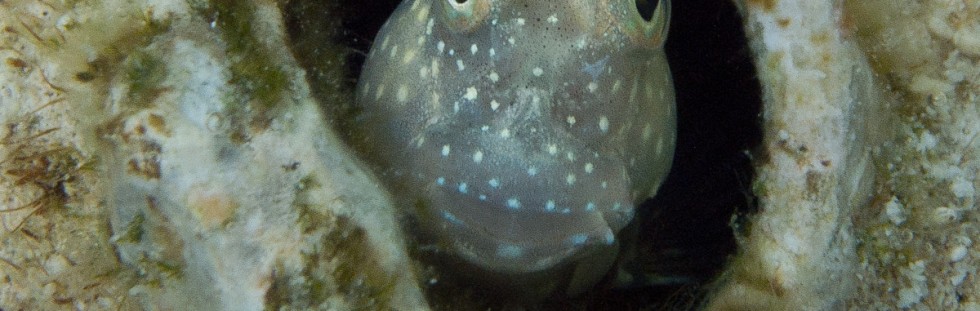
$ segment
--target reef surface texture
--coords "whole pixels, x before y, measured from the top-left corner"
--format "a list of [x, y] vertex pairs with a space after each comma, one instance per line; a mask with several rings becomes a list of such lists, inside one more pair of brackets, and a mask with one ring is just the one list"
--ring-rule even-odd
[[0, 4], [0, 56], [4, 61], [0, 75], [0, 118], [3, 122], [2, 159], [0, 278], [0, 309], [65, 310], [173, 309], [200, 310], [323, 309], [426, 309], [387, 198], [331, 131], [309, 90], [305, 74], [288, 51], [279, 3], [268, 1], [5, 1]]
[[980, 35], [980, 1], [798, 1], [754, 0], [737, 2], [745, 18], [746, 30], [764, 91], [764, 143], [756, 159], [757, 178], [752, 187], [761, 205], [740, 239], [741, 250], [720, 279], [707, 309], [840, 310], [943, 309], [978, 310], [980, 287], [976, 279], [978, 248], [973, 243], [980, 227], [977, 211], [978, 136], [980, 132], [978, 42]]
[[[286, 38], [282, 9], [288, 2], [199, 0], [73, 1], [0, 0], [0, 225], [0, 308], [5, 310], [274, 309], [385, 309], [416, 310], [428, 308], [390, 200], [373, 176], [347, 150], [327, 122], [318, 99], [351, 100], [350, 93], [314, 97]], [[868, 1], [738, 0], [764, 92], [763, 145], [754, 153], [758, 175], [751, 188], [759, 199], [759, 209], [739, 231], [739, 251], [709, 291], [702, 308], [716, 310], [840, 310], [943, 309], [980, 310], [980, 283], [977, 278], [980, 224], [977, 208], [980, 120], [980, 0]], [[325, 40], [318, 49], [344, 49]]]

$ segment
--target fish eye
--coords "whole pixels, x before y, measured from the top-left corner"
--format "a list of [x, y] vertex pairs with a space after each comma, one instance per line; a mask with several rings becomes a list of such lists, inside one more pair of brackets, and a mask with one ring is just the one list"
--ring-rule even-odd
[[[655, 11], [658, 6], [659, 1], [655, 0], [635, 0], [635, 6], [639, 14], [644, 20], [648, 22], [652, 21], [653, 17]], [[465, 2], [465, 0], [462, 1]]]
[[473, 29], [488, 17], [490, 9], [489, 0], [443, 0], [442, 3], [443, 4], [446, 21], [451, 30], [458, 32], [467, 32]]
[[669, 26], [670, 14], [671, 7], [670, 0], [628, 0], [629, 4], [633, 9], [630, 18], [627, 18], [625, 25], [628, 34], [638, 42], [642, 42], [644, 45], [658, 47], [662, 46], [666, 38]]
[[478, 0], [444, 0], [444, 2], [448, 4], [448, 8], [447, 13], [453, 13], [464, 16], [469, 16], [473, 14], [475, 5], [473, 4]]

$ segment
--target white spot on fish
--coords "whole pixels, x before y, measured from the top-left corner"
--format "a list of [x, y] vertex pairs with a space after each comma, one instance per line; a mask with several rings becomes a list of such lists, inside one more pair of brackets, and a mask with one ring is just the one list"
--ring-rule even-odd
[[511, 258], [515, 258], [519, 257], [523, 255], [523, 250], [520, 246], [507, 244], [502, 244], [497, 248], [496, 255], [499, 257]]
[[416, 16], [416, 21], [420, 22], [424, 20], [428, 17], [429, 11], [429, 7], [427, 6], [425, 6], [421, 8]]
[[409, 49], [405, 54], [402, 59], [402, 64], [408, 64], [412, 62], [414, 60], [417, 55], [417, 50], [413, 49]]
[[472, 157], [474, 163], [480, 164], [483, 160], [484, 156], [483, 152], [478, 150], [478, 151], [475, 152]]
[[408, 92], [408, 88], [407, 86], [403, 84], [404, 85], [400, 85], [396, 93], [396, 100], [403, 103], [407, 100]]
[[386, 85], [382, 84], [380, 85], [379, 85], [376, 91], [375, 98], [375, 100], [380, 100], [380, 99], [383, 95], [384, 94], [385, 86]]
[[518, 209], [521, 207], [521, 203], [518, 199], [514, 198], [510, 198], [512, 199], [508, 199], [507, 204], [508, 207], [512, 209]]
[[646, 123], [642, 131], [642, 137], [641, 137], [643, 141], [649, 141], [652, 136], [653, 132], [651, 123]]
[[475, 101], [477, 99], [478, 95], [478, 91], [476, 87], [470, 86], [472, 87], [467, 88], [464, 98], [471, 101]]

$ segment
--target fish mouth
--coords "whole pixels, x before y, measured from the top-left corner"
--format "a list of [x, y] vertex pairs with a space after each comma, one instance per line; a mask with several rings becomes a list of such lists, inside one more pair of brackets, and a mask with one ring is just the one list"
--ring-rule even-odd
[[465, 198], [455, 198], [453, 204], [459, 209], [447, 208], [429, 211], [426, 221], [435, 222], [439, 239], [459, 257], [472, 264], [491, 271], [515, 274], [532, 273], [550, 269], [591, 253], [593, 249], [607, 247], [615, 243], [615, 235], [601, 212], [548, 213], [539, 211], [498, 209], [484, 200]]

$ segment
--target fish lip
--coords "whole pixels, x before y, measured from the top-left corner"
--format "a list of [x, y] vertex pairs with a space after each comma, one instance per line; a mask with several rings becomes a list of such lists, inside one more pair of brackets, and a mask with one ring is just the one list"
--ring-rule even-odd
[[[452, 242], [454, 253], [468, 263], [493, 272], [519, 275], [539, 272], [557, 268], [577, 261], [581, 258], [590, 256], [612, 244], [591, 242], [576, 246], [565, 245], [560, 251], [532, 255], [526, 254], [537, 252], [550, 247], [546, 245], [535, 245], [531, 246], [505, 242], [485, 236], [480, 236], [481, 239], [486, 239], [481, 243], [496, 244], [496, 247], [479, 247], [472, 244], [481, 242], [470, 240], [466, 243], [458, 242]], [[509, 247], [520, 247], [525, 254], [514, 257], [509, 257], [501, 255]]]
[[[575, 261], [613, 244], [616, 240], [615, 233], [607, 222], [606, 216], [599, 210], [588, 212], [577, 212], [570, 214], [554, 214], [554, 218], [542, 219], [542, 224], [556, 222], [567, 222], [566, 217], [574, 217], [577, 226], [568, 227], [548, 237], [520, 237], [510, 236], [494, 227], [490, 227], [476, 219], [469, 218], [466, 213], [438, 209], [422, 212], [427, 215], [425, 221], [438, 223], [428, 229], [438, 239], [443, 241], [442, 245], [450, 250], [448, 253], [453, 254], [468, 263], [490, 271], [513, 274], [525, 274], [543, 271]], [[449, 220], [441, 215], [453, 215]], [[578, 230], [587, 225], [589, 230]], [[528, 212], [509, 212], [519, 214]]]

